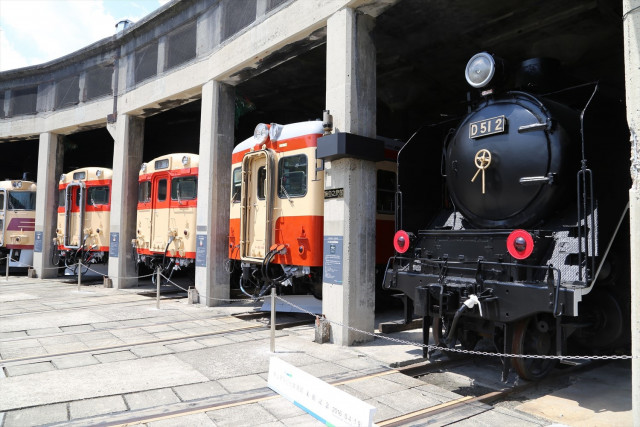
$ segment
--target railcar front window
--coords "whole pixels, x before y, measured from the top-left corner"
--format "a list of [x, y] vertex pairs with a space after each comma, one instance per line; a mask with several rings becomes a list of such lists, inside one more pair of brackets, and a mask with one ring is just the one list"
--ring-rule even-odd
[[188, 200], [195, 200], [197, 197], [197, 176], [190, 176], [188, 177], [181, 177], [172, 179], [171, 184], [171, 199], [183, 201]]
[[377, 195], [376, 203], [377, 213], [382, 214], [394, 214], [395, 212], [396, 172], [381, 170], [377, 170], [377, 188], [376, 197]]
[[109, 186], [100, 186], [98, 187], [92, 187], [88, 189], [88, 196], [87, 205], [108, 205], [110, 200], [109, 195]]
[[59, 191], [58, 206], [63, 207], [65, 206], [66, 200], [66, 190], [64, 189], [60, 190]]
[[166, 179], [162, 179], [158, 181], [157, 198], [158, 201], [165, 201], [167, 197], [167, 181]]
[[265, 194], [266, 172], [266, 168], [263, 166], [258, 169], [257, 190], [257, 195], [258, 199], [263, 200], [265, 199]]
[[232, 203], [240, 202], [241, 198], [241, 176], [242, 176], [241, 172], [241, 168], [237, 168], [233, 170], [232, 183]]
[[143, 181], [145, 182], [140, 182], [138, 186], [138, 202], [141, 203], [146, 203], [150, 202], [151, 198], [151, 182], [149, 181]]
[[8, 208], [15, 210], [35, 210], [36, 196], [35, 192], [28, 191], [24, 191], [20, 192], [10, 191], [8, 198]]
[[278, 169], [278, 194], [280, 198], [299, 197], [306, 195], [307, 191], [307, 156], [303, 154], [281, 158], [279, 162]]
[[0, 210], [3, 210], [4, 208], [5, 193], [4, 192], [0, 192]]

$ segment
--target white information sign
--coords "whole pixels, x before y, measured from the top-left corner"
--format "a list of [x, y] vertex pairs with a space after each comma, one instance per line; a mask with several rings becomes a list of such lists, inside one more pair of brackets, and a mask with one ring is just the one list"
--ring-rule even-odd
[[273, 390], [323, 423], [328, 426], [373, 426], [373, 418], [376, 408], [333, 386], [273, 356], [270, 360], [268, 379], [268, 386]]

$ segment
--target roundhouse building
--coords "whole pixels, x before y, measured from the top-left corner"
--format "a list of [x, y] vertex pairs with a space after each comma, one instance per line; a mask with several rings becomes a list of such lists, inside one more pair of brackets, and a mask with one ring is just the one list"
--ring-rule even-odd
[[[227, 258], [231, 164], [233, 145], [249, 137], [258, 123], [290, 123], [321, 118], [323, 110], [331, 110], [334, 130], [369, 137], [383, 136], [406, 141], [419, 127], [464, 114], [469, 90], [463, 75], [464, 65], [476, 52], [487, 51], [516, 62], [535, 57], [554, 58], [562, 69], [555, 77], [584, 83], [597, 80], [626, 107], [631, 156], [630, 224], [631, 260], [640, 259], [640, 78], [640, 0], [543, 2], [524, 0], [516, 4], [483, 0], [442, 1], [396, 0], [173, 0], [138, 22], [121, 22], [112, 36], [49, 63], [0, 73], [0, 167], [7, 178], [19, 177], [24, 172], [32, 172], [38, 183], [34, 268], [38, 278], [51, 277], [58, 176], [81, 164], [113, 168], [112, 202], [108, 272], [116, 288], [132, 286], [136, 277], [131, 245], [135, 230], [137, 172], [142, 162], [170, 152], [192, 152], [200, 155], [196, 233], [200, 243], [195, 278], [201, 304], [214, 305], [229, 297], [229, 278], [223, 266]], [[366, 184], [375, 181], [374, 162], [355, 156], [345, 156], [325, 162], [325, 188], [343, 188], [343, 197], [325, 200], [324, 236], [343, 236], [342, 285], [324, 284], [323, 313], [361, 330], [373, 331], [375, 228], [375, 187]], [[633, 331], [640, 331], [640, 319], [637, 312], [640, 266], [632, 261]], [[347, 345], [370, 338], [345, 328], [334, 328], [333, 341]], [[611, 182], [612, 186], [626, 193], [630, 184]], [[634, 350], [638, 353], [638, 336], [634, 336]], [[639, 396], [634, 396], [634, 407], [639, 408]], [[636, 368], [633, 379], [640, 383]]]

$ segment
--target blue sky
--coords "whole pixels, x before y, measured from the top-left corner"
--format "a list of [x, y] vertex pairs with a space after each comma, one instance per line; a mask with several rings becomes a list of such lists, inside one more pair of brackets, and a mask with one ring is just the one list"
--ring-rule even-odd
[[75, 51], [115, 33], [115, 24], [124, 18], [136, 22], [170, 0], [0, 0], [0, 71], [4, 71], [44, 63]]

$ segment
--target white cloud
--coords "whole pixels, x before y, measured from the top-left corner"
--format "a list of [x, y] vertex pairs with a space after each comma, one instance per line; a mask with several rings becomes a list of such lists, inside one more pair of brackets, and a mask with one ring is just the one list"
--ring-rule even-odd
[[[124, 10], [137, 15], [127, 17], [134, 21], [147, 14], [168, 0], [149, 1], [107, 0], [0, 0], [0, 71], [38, 64], [50, 61], [76, 51], [106, 37], [113, 35], [115, 31], [115, 25], [122, 17], [118, 16], [118, 10]], [[107, 7], [111, 8], [112, 12], [108, 11]]]

